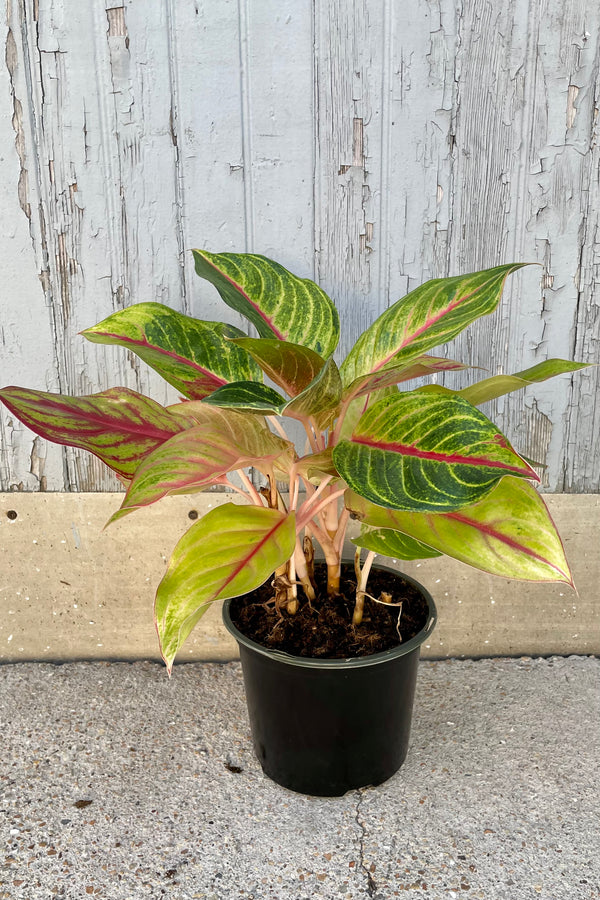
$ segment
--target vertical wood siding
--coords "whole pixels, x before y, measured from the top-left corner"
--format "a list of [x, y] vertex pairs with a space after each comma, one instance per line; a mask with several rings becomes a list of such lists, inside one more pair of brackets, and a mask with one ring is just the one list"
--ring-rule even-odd
[[[76, 332], [131, 303], [154, 299], [201, 318], [219, 319], [224, 309], [214, 290], [195, 277], [189, 248], [258, 251], [321, 283], [340, 307], [344, 331], [342, 351], [391, 303], [424, 280], [515, 260], [541, 262], [512, 276], [499, 314], [480, 321], [457, 339], [451, 353], [494, 373], [516, 371], [553, 355], [600, 363], [600, 209], [598, 123], [600, 96], [600, 8], [596, 0], [506, 0], [465, 0], [458, 9], [448, 0], [174, 0], [59, 3], [54, 0], [6, 0], [5, 65], [0, 67], [0, 267], [0, 382], [82, 395], [121, 383], [164, 401], [174, 398], [170, 389], [131, 354], [85, 342]], [[597, 368], [497, 400], [486, 409], [526, 455], [545, 463], [544, 487], [553, 491], [600, 490], [600, 411]], [[42, 442], [0, 409], [0, 490], [116, 490], [119, 485], [94, 457]], [[451, 387], [469, 382], [471, 373], [448, 377]]]

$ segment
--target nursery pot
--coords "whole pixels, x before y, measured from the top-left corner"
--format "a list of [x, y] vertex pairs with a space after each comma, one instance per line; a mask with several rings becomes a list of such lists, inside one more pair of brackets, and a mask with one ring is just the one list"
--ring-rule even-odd
[[421, 644], [431, 635], [437, 616], [435, 604], [427, 590], [415, 580], [390, 568], [378, 566], [382, 570], [401, 576], [416, 588], [429, 604], [426, 625], [412, 639], [388, 651], [352, 659], [320, 659], [300, 657], [269, 649], [248, 638], [235, 627], [230, 616], [230, 600], [225, 601], [223, 611], [224, 625], [238, 642], [255, 751], [266, 775], [279, 784], [294, 791], [317, 796], [340, 796], [350, 790], [384, 782], [400, 768], [407, 754], [414, 696]]

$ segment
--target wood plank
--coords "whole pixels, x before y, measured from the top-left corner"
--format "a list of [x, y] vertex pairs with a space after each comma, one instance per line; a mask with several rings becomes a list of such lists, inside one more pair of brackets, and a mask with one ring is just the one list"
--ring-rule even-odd
[[243, 168], [248, 210], [246, 248], [275, 259], [301, 277], [314, 277], [313, 183], [314, 169], [313, 146], [314, 117], [312, 53], [313, 49], [312, 18], [309, 4], [299, 4], [291, 0], [264, 0], [259, 4], [241, 0], [241, 65], [244, 103], [242, 111], [246, 164]]
[[[30, 168], [35, 173], [36, 213], [31, 225], [32, 245], [52, 328], [42, 330], [54, 344], [53, 383], [22, 378], [29, 386], [76, 394], [90, 393], [120, 383], [166, 400], [176, 395], [136, 359], [112, 348], [90, 347], [76, 333], [129, 302], [152, 299], [164, 300], [176, 284], [180, 269], [173, 226], [174, 184], [168, 177], [163, 184], [153, 176], [163, 165], [172, 170], [173, 147], [169, 127], [169, 97], [159, 93], [160, 74], [169, 56], [162, 23], [140, 15], [128, 25], [124, 8], [80, 7], [69, 18], [46, 0], [34, 3], [12, 4], [11, 27], [18, 35], [15, 83], [22, 105], [30, 111], [24, 151]], [[54, 467], [54, 479], [46, 485], [51, 489], [63, 488], [118, 489], [119, 485], [110, 473], [88, 454], [69, 448], [59, 451], [65, 463]], [[95, 79], [88, 76], [92, 59]], [[22, 472], [11, 480], [20, 484]]]
[[[465, 5], [459, 26], [453, 137], [454, 144], [451, 269], [458, 271], [513, 260], [539, 260], [544, 270], [527, 269], [510, 278], [500, 313], [477, 323], [453, 344], [452, 354], [493, 371], [517, 371], [553, 355], [597, 363], [597, 344], [592, 348], [580, 334], [576, 344], [577, 320], [592, 326], [580, 308], [582, 283], [578, 285], [581, 253], [588, 259], [592, 242], [582, 225], [589, 210], [590, 171], [597, 172], [593, 102], [597, 72], [597, 43], [600, 26], [598, 7], [582, 2], [549, 4], [548, 10], [538, 4], [514, 2], [497, 6], [471, 0]], [[597, 455], [588, 460], [590, 416], [580, 417], [572, 406], [574, 396], [590, 396], [590, 375], [564, 376], [494, 402], [485, 409], [524, 454], [547, 464], [543, 474], [544, 489], [555, 491], [567, 487], [563, 474], [582, 464], [597, 471]], [[578, 423], [579, 451], [575, 451], [567, 426], [571, 414]], [[578, 477], [570, 477], [568, 490], [578, 490]], [[464, 384], [465, 374], [446, 382]], [[592, 283], [591, 269], [580, 277]], [[586, 293], [586, 310], [594, 306]], [[587, 88], [579, 99], [580, 85]]]
[[355, 343], [357, 338], [385, 308], [379, 289], [379, 267], [380, 237], [379, 232], [381, 141], [380, 95], [384, 66], [382, 36], [384, 28], [384, 0], [362, 0], [351, 7], [351, 15], [345, 0], [319, 1], [315, 3], [316, 128], [315, 141], [315, 218], [317, 258], [316, 278], [333, 299], [341, 313], [343, 325], [339, 354], [342, 359]]
[[[21, 20], [14, 14], [6, 20], [5, 43], [5, 66], [0, 67], [0, 116], [3, 126], [0, 130], [0, 249], [2, 261], [3, 290], [0, 305], [0, 381], [3, 385], [32, 383], [50, 391], [57, 388], [53, 334], [50, 325], [50, 314], [40, 282], [43, 266], [35, 251], [40, 218], [37, 161], [32, 152], [32, 127], [24, 65]], [[32, 490], [64, 488], [61, 451], [56, 447], [47, 447], [0, 405], [0, 490]]]
[[223, 304], [213, 287], [196, 276], [190, 250], [195, 247], [205, 248], [215, 252], [238, 251], [246, 249], [246, 223], [249, 219], [244, 182], [244, 166], [251, 161], [246, 160], [241, 118], [242, 102], [242, 80], [240, 68], [240, 28], [238, 3], [227, 0], [218, 4], [203, 0], [191, 4], [165, 0], [170, 38], [169, 75], [171, 86], [173, 133], [176, 146], [176, 172], [179, 191], [181, 247], [185, 277], [185, 303], [187, 313], [202, 319], [232, 322], [240, 327], [242, 320], [229, 309], [223, 314]]
[[[114, 494], [0, 494], [0, 661], [159, 658], [151, 612], [154, 593], [174, 544], [190, 524], [190, 509], [201, 515], [212, 505], [238, 500], [221, 494], [169, 498], [102, 531], [118, 502]], [[547, 497], [553, 517], [563, 536], [579, 594], [562, 584], [527, 584], [490, 576], [445, 558], [401, 565], [430, 590], [439, 608], [439, 622], [430, 642], [422, 649], [425, 657], [514, 655], [600, 654], [600, 609], [597, 602], [597, 586], [600, 579], [600, 497], [564, 494]], [[237, 650], [221, 624], [219, 609], [215, 606], [196, 628], [180, 654], [180, 661], [203, 659], [232, 659]]]

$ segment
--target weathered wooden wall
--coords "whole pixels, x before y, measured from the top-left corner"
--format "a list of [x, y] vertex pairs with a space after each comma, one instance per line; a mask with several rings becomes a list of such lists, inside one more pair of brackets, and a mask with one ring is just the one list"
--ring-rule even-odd
[[[500, 313], [475, 325], [455, 343], [452, 353], [495, 372], [517, 370], [553, 355], [600, 363], [600, 280], [598, 107], [600, 103], [600, 7], [597, 0], [465, 0], [458, 6], [446, 0], [91, 0], [6, 0], [5, 65], [0, 67], [0, 383], [82, 394], [122, 383], [165, 401], [169, 395], [160, 379], [127, 353], [86, 343], [76, 332], [126, 304], [155, 299], [202, 318], [220, 318], [222, 309], [216, 294], [193, 275], [189, 247], [261, 252], [322, 283], [342, 310], [346, 349], [384, 307], [425, 279], [522, 259], [542, 262], [513, 276]], [[490, 411], [524, 454], [546, 462], [545, 489], [584, 492], [600, 489], [600, 411], [597, 368], [500, 400]], [[100, 464], [82, 452], [48, 446], [0, 410], [0, 490], [114, 490], [118, 486]]]

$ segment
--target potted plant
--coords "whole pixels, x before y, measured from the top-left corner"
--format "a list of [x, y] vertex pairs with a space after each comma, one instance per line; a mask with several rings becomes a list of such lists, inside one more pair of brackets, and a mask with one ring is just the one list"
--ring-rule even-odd
[[[15, 387], [1, 389], [0, 399], [22, 422], [46, 439], [90, 450], [115, 471], [127, 489], [113, 521], [171, 494], [201, 491], [218, 484], [244, 495], [247, 502], [219, 505], [193, 524], [176, 546], [155, 598], [155, 618], [162, 655], [170, 672], [178, 650], [211, 603], [225, 599], [224, 622], [239, 642], [256, 751], [266, 772], [278, 782], [303, 792], [333, 795], [384, 780], [396, 771], [406, 754], [419, 649], [435, 623], [435, 606], [427, 591], [411, 579], [371, 567], [376, 554], [405, 560], [448, 555], [492, 574], [529, 580], [573, 582], [560, 539], [542, 499], [531, 483], [539, 480], [534, 468], [477, 407], [484, 402], [558, 374], [575, 371], [584, 364], [552, 359], [515, 374], [491, 376], [455, 392], [436, 383], [415, 387], [411, 379], [466, 368], [462, 363], [429, 352], [452, 339], [475, 319], [496, 310], [506, 277], [521, 266], [511, 263], [468, 275], [431, 280], [391, 306], [363, 333], [338, 368], [333, 356], [339, 338], [339, 315], [322, 288], [260, 255], [194, 251], [196, 273], [213, 284], [226, 304], [253, 324], [259, 337], [250, 337], [232, 325], [196, 320], [159, 303], [140, 303], [118, 311], [81, 333], [90, 341], [126, 347], [160, 373], [183, 397], [168, 408], [126, 387], [77, 398]], [[361, 520], [354, 561], [341, 561], [349, 519]], [[291, 419], [301, 423], [307, 446], [296, 447], [285, 428]], [[315, 544], [324, 561], [315, 563]]]

